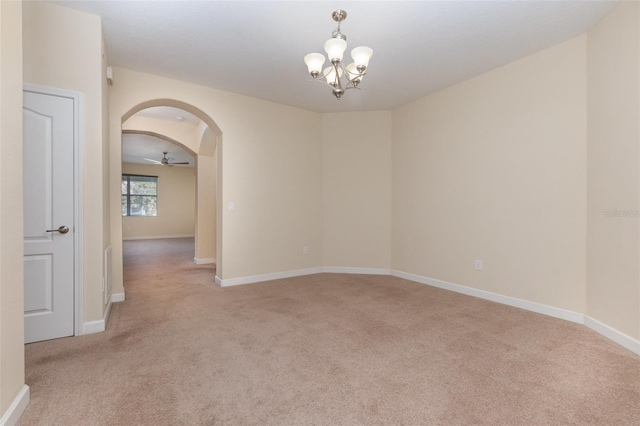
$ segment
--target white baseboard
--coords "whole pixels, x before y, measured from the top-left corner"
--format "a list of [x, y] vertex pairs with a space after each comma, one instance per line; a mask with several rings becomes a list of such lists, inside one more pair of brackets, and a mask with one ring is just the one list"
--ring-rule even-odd
[[123, 302], [125, 299], [125, 293], [114, 293], [116, 294], [112, 294], [111, 299], [112, 303]]
[[400, 271], [392, 270], [391, 275], [401, 278], [420, 283], [471, 296], [515, 307], [546, 315], [581, 324], [584, 324], [584, 315], [579, 313], [516, 298], [473, 288], [447, 282]]
[[605, 337], [613, 341], [631, 351], [639, 355], [640, 355], [640, 341], [633, 338], [589, 316], [585, 315], [584, 318], [584, 325]]
[[80, 335], [99, 333], [105, 331], [107, 322], [109, 317], [111, 308], [113, 303], [125, 301], [125, 293], [116, 293], [111, 295], [111, 299], [105, 311], [101, 320], [92, 321], [83, 323], [82, 331], [81, 331]]
[[378, 275], [391, 275], [390, 269], [376, 268], [347, 267], [323, 267], [322, 269], [324, 273], [336, 273], [355, 274]]
[[390, 275], [390, 269], [374, 268], [342, 267], [316, 267], [311, 268], [259, 275], [227, 279], [221, 279], [216, 275], [216, 282], [223, 287], [248, 284], [286, 278], [322, 273], [336, 273], [355, 274], [378, 275]]
[[187, 234], [183, 235], [172, 235], [150, 236], [141, 236], [123, 237], [122, 239], [123, 241], [134, 240], [143, 240], [164, 239], [185, 238], [192, 238], [196, 235], [192, 234]]
[[221, 278], [217, 275], [215, 275], [215, 283], [219, 285], [220, 286], [222, 286], [222, 282]]
[[102, 318], [102, 320], [99, 320], [87, 322], [83, 323], [82, 334], [81, 332], [82, 335], [91, 334], [102, 332], [105, 330], [105, 322]]
[[83, 323], [82, 335], [98, 333], [105, 331], [107, 322], [110, 312], [112, 304], [112, 299], [107, 306], [105, 311], [101, 320], [92, 321]]
[[21, 416], [29, 403], [30, 399], [30, 391], [29, 386], [24, 385], [7, 410], [0, 419], [0, 426], [13, 426], [17, 424]]
[[225, 279], [221, 279], [220, 282], [221, 287], [224, 287], [254, 283], [273, 280], [313, 274], [322, 273], [324, 269], [321, 267], [314, 268], [302, 269], [282, 272], [250, 276], [237, 278]]
[[209, 264], [216, 264], [216, 259], [212, 258], [207, 258], [199, 259], [195, 257], [194, 258], [194, 263], [198, 265]]

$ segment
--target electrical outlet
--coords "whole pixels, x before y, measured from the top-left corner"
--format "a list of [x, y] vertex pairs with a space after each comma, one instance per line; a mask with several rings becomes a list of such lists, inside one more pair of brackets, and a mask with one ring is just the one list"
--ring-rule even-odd
[[475, 260], [475, 270], [478, 271], [482, 271], [483, 269], [483, 261], [481, 260]]
[[303, 255], [308, 255], [308, 248], [307, 246], [303, 246], [303, 247], [302, 251]]

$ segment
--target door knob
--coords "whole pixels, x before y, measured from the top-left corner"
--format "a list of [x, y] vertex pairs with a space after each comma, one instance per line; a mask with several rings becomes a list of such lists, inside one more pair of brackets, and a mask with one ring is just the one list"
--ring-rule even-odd
[[46, 230], [46, 232], [58, 232], [62, 234], [65, 234], [69, 232], [69, 228], [70, 227], [62, 225], [64, 226], [61, 226], [57, 229], [50, 230]]

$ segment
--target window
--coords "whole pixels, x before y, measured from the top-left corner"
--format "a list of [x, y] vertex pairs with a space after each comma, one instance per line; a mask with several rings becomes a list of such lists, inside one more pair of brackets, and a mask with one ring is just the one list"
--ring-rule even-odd
[[157, 176], [126, 175], [122, 175], [122, 216], [157, 216]]

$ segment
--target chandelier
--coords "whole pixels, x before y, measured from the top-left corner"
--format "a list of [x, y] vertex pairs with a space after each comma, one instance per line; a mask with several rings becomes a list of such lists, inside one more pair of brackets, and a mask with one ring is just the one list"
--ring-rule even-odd
[[321, 81], [325, 78], [327, 84], [332, 87], [332, 93], [339, 100], [346, 90], [357, 88], [365, 75], [373, 50], [368, 47], [362, 46], [354, 48], [351, 52], [353, 62], [345, 67], [342, 66], [343, 55], [347, 47], [346, 36], [340, 32], [340, 28], [341, 22], [345, 20], [347, 16], [347, 12], [343, 10], [336, 10], [331, 15], [334, 21], [338, 23], [337, 29], [332, 32], [332, 37], [324, 43], [324, 48], [331, 65], [323, 69], [324, 64], [326, 59], [324, 55], [319, 53], [312, 53], [308, 54], [304, 57], [304, 61], [312, 78], [317, 81]]

